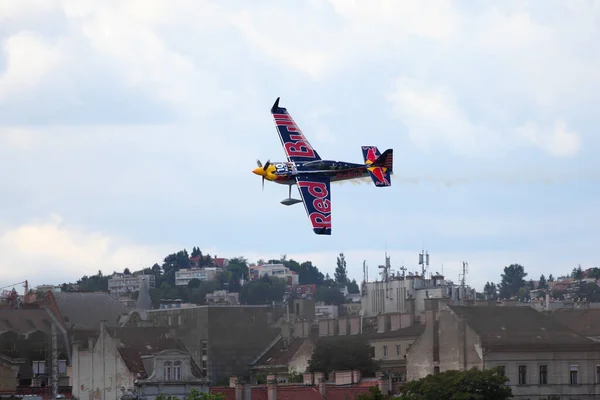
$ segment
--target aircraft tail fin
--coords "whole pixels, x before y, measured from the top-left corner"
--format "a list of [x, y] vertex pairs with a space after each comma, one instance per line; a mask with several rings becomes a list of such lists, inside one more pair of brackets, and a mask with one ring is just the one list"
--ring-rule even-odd
[[365, 163], [375, 186], [380, 187], [386, 187], [391, 186], [391, 175], [393, 171], [393, 149], [389, 149], [380, 154], [379, 150], [374, 146], [362, 146], [362, 150]]

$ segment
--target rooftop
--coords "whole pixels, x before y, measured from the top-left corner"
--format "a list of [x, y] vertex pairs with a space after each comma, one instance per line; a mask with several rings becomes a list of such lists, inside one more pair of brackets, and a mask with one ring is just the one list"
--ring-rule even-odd
[[590, 346], [596, 343], [558, 322], [553, 318], [537, 311], [530, 307], [506, 306], [479, 307], [475, 306], [458, 306], [448, 305], [449, 309], [458, 316], [466, 318], [466, 323], [480, 336], [483, 346], [558, 346], [562, 345], [573, 346]]
[[0, 334], [7, 332], [12, 332], [20, 334], [29, 334], [36, 331], [50, 332], [51, 326], [51, 317], [45, 309], [39, 308], [41, 309], [0, 309]]
[[287, 365], [305, 342], [307, 339], [303, 339], [299, 338], [293, 339], [287, 348], [284, 345], [285, 343], [282, 337], [261, 357], [252, 365], [257, 366], [274, 366]]
[[48, 293], [44, 298], [45, 300], [49, 296], [53, 296], [59, 311], [67, 327], [72, 329], [91, 330], [98, 331], [101, 321], [106, 321], [106, 326], [116, 326], [120, 315], [127, 313], [132, 310], [107, 293], [101, 292], [61, 292], [59, 293]]
[[582, 335], [587, 337], [600, 336], [600, 309], [574, 309], [562, 308], [554, 311], [551, 315], [555, 320]]
[[[119, 344], [118, 351], [127, 367], [132, 372], [140, 374], [144, 378], [148, 378], [148, 373], [144, 367], [142, 357], [152, 355], [165, 350], [175, 349], [183, 351], [187, 353], [187, 350], [181, 341], [171, 336], [168, 328], [156, 327], [121, 327], [117, 328], [106, 328], [111, 337], [119, 339]], [[192, 368], [193, 374], [197, 377], [201, 377], [201, 372], [197, 365], [192, 361]]]

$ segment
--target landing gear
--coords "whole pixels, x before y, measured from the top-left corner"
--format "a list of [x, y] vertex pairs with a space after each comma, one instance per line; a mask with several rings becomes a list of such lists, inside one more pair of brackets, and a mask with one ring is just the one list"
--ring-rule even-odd
[[291, 197], [291, 190], [292, 186], [290, 183], [289, 187], [289, 191], [288, 198], [281, 201], [281, 204], [288, 206], [296, 204], [301, 202], [303, 201], [299, 199], [295, 199]]

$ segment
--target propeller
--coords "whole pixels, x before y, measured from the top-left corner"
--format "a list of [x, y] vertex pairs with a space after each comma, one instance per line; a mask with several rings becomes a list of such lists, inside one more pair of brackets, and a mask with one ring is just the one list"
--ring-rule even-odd
[[[264, 166], [262, 165], [261, 161], [257, 159], [257, 164], [259, 168], [263, 168], [264, 171], [266, 171], [270, 164], [270, 160], [267, 160], [267, 161]], [[264, 187], [265, 175], [262, 175], [262, 189], [264, 192]]]

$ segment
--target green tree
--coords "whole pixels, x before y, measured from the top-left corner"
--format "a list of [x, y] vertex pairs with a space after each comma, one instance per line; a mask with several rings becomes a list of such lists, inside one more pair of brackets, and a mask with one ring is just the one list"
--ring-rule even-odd
[[388, 399], [388, 396], [384, 395], [381, 391], [378, 386], [371, 386], [368, 393], [361, 393], [357, 398], [357, 400], [383, 400]]
[[484, 295], [485, 295], [487, 299], [497, 299], [497, 285], [492, 282], [487, 282], [484, 286]]
[[349, 293], [352, 294], [360, 293], [360, 289], [355, 279], [354, 279], [346, 285]]
[[573, 269], [571, 275], [572, 278], [580, 282], [582, 281], [584, 274], [580, 264], [578, 267]]
[[285, 281], [278, 278], [273, 278], [266, 276], [262, 277], [262, 278], [246, 283], [242, 288], [240, 295], [241, 300], [243, 304], [254, 305], [269, 304], [273, 302], [278, 302], [282, 301], [286, 285]]
[[555, 280], [555, 279], [551, 273], [548, 278], [548, 282], [554, 282]]
[[341, 252], [337, 258], [337, 266], [335, 270], [334, 278], [337, 284], [342, 285], [346, 285], [348, 281], [347, 272], [347, 268], [344, 254], [342, 253]]
[[85, 292], [95, 292], [97, 291], [108, 292], [108, 282], [109, 276], [104, 276], [100, 270], [96, 275], [89, 276], [85, 275], [79, 280], [77, 282], [80, 291]]
[[400, 388], [400, 399], [411, 400], [504, 400], [512, 398], [512, 389], [504, 383], [508, 382], [508, 378], [498, 373], [497, 369], [492, 369], [480, 370], [475, 368], [465, 371], [460, 371], [452, 370], [437, 374], [431, 375], [415, 381], [408, 382]]
[[200, 258], [202, 258], [202, 254], [201, 250], [197, 247], [193, 247], [190, 257], [193, 257], [200, 256]]
[[595, 268], [591, 268], [587, 273], [586, 277], [595, 279], [599, 279], [600, 277], [600, 268], [594, 267]]
[[538, 285], [538, 289], [547, 289], [548, 287], [548, 285], [545, 277], [544, 274], [542, 274], [539, 279]]
[[524, 270], [524, 267], [518, 264], [512, 264], [509, 266], [504, 268], [504, 272], [501, 276], [501, 282], [499, 286], [499, 297], [503, 299], [509, 299], [514, 296], [519, 292], [519, 289], [523, 288], [526, 284], [525, 278], [527, 275]]
[[308, 365], [308, 372], [323, 372], [327, 377], [330, 372], [336, 370], [360, 370], [363, 376], [373, 376], [379, 367], [378, 363], [371, 358], [371, 347], [365, 336], [361, 335], [352, 335], [348, 336], [324, 337], [317, 341], [316, 345]]

